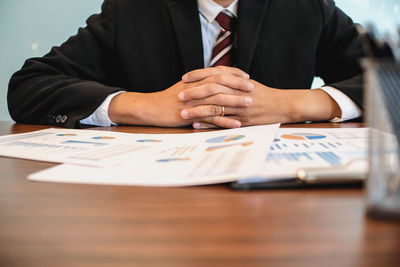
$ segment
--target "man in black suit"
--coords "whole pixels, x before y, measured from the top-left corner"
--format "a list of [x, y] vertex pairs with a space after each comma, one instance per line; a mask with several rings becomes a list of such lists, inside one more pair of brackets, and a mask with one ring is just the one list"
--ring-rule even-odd
[[[192, 125], [196, 128], [215, 126], [228, 128], [277, 122], [286, 123], [310, 120], [345, 120], [361, 116], [362, 96], [359, 61], [362, 54], [358, 34], [352, 20], [336, 7], [332, 0], [117, 0], [106, 0], [102, 7], [102, 13], [89, 18], [85, 27], [59, 47], [55, 47], [45, 57], [28, 59], [22, 69], [13, 75], [10, 82], [8, 96], [9, 111], [15, 121], [23, 123], [46, 124], [68, 127], [80, 127], [84, 124], [104, 125], [117, 124], [146, 125], [171, 127]], [[321, 89], [309, 90], [314, 76], [321, 76], [328, 85]], [[221, 12], [230, 17], [230, 29], [225, 29], [217, 19]], [[230, 40], [218, 55], [214, 55], [217, 46], [225, 38]], [[218, 60], [226, 56], [230, 57], [218, 67]]]

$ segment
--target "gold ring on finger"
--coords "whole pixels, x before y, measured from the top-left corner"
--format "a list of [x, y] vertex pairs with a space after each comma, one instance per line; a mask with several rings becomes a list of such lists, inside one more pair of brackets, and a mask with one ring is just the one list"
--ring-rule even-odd
[[225, 107], [223, 106], [221, 106], [221, 111], [220, 115], [222, 118], [225, 114]]

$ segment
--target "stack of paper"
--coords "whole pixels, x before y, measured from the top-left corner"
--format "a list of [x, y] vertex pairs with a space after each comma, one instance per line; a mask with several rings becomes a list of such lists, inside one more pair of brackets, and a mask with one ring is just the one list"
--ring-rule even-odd
[[183, 186], [218, 183], [234, 181], [240, 178], [251, 177], [259, 174], [262, 169], [269, 151], [280, 125], [268, 125], [201, 133], [181, 134], [167, 134], [159, 135], [118, 133], [106, 131], [55, 129], [50, 129], [24, 134], [11, 135], [0, 137], [0, 155], [5, 156], [52, 162], [59, 162], [64, 164], [30, 175], [28, 179], [40, 181], [124, 185], [163, 186]]
[[88, 130], [49, 129], [30, 133], [11, 135], [0, 137], [0, 155], [5, 156], [60, 163], [64, 164], [30, 175], [29, 179], [38, 181], [125, 185], [158, 186], [184, 186], [220, 183], [240, 180], [243, 183], [292, 179], [298, 176], [299, 170], [319, 170], [318, 173], [326, 172], [337, 175], [343, 172], [346, 176], [350, 173], [363, 174], [367, 172], [368, 128], [287, 128], [279, 129], [279, 124], [201, 133], [181, 134], [135, 134]]
[[367, 170], [368, 145], [368, 128], [333, 128], [329, 129], [319, 128], [285, 128], [280, 129], [265, 163], [264, 168], [260, 176], [267, 179], [288, 178], [298, 177], [297, 176], [299, 170], [320, 169], [325, 169], [329, 171], [340, 169], [346, 169], [347, 172], [366, 172]]

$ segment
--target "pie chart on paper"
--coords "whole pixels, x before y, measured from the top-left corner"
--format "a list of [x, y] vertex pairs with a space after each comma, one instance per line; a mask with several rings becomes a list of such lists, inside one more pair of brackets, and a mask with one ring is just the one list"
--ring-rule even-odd
[[284, 139], [295, 140], [314, 140], [325, 139], [326, 137], [325, 135], [308, 133], [295, 133], [291, 134], [285, 134], [280, 137]]
[[221, 136], [212, 138], [207, 140], [206, 142], [209, 143], [217, 143], [230, 142], [234, 141], [239, 140], [245, 137], [245, 135], [228, 135], [224, 136]]

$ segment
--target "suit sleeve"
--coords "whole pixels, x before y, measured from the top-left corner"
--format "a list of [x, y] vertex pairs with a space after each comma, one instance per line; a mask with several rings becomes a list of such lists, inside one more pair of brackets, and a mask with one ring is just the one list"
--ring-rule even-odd
[[324, 23], [317, 53], [317, 63], [316, 74], [324, 80], [327, 86], [335, 87], [344, 93], [354, 101], [359, 107], [363, 108], [363, 79], [362, 70], [360, 65], [360, 61], [363, 56], [360, 37], [354, 23], [344, 12], [337, 8], [332, 0], [320, 0]]
[[115, 0], [106, 0], [103, 4], [101, 13], [90, 17], [85, 28], [79, 29], [78, 33], [59, 47], [54, 47], [45, 57], [28, 59], [20, 71], [16, 72], [11, 78], [8, 91], [8, 106], [11, 117], [17, 122], [21, 123], [54, 125], [69, 128], [77, 128], [81, 126], [79, 120], [87, 117], [95, 111], [108, 95], [122, 89], [106, 85], [111, 84], [110, 79], [114, 56], [115, 8]]

